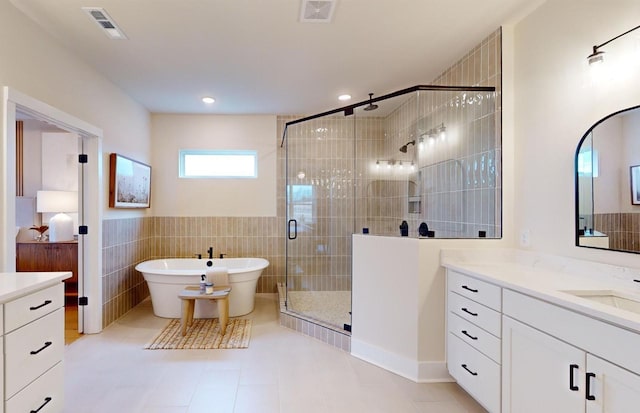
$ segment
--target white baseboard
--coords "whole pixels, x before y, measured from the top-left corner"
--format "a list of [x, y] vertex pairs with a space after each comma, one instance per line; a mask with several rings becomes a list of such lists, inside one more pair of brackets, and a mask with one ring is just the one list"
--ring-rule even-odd
[[446, 362], [430, 362], [420, 362], [388, 351], [364, 342], [358, 340], [351, 337], [351, 353], [353, 356], [418, 383], [433, 382], [449, 382], [454, 381], [447, 371]]

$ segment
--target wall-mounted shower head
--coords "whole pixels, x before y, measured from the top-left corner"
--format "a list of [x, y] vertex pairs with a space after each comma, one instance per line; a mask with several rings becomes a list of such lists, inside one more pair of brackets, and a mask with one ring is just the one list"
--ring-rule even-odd
[[372, 99], [373, 93], [369, 93], [369, 105], [364, 108], [365, 111], [370, 111], [374, 110], [378, 108], [378, 105], [372, 103]]
[[415, 147], [415, 140], [413, 140], [408, 142], [399, 148], [399, 151], [403, 153], [407, 153], [408, 147], [408, 145], [414, 145]]

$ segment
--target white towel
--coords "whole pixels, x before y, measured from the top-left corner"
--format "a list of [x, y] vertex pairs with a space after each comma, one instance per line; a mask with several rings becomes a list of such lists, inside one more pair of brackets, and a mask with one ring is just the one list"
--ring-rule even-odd
[[213, 267], [206, 271], [206, 275], [207, 281], [213, 283], [214, 287], [225, 286], [229, 286], [229, 280], [228, 271], [226, 267]]

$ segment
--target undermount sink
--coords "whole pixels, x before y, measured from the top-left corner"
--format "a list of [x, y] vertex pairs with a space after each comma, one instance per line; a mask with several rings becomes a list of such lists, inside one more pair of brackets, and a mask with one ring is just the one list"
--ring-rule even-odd
[[562, 292], [592, 301], [639, 314], [640, 314], [640, 296], [632, 294], [610, 290], [572, 290]]

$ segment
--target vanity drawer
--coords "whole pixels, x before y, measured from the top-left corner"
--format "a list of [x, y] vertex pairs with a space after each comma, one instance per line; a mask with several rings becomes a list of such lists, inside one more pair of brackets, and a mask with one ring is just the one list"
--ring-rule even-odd
[[500, 287], [454, 271], [448, 270], [448, 286], [449, 290], [482, 304], [497, 311], [501, 311], [501, 305], [502, 299]]
[[60, 362], [41, 376], [27, 387], [5, 402], [6, 409], [4, 413], [23, 413], [36, 411], [39, 413], [58, 413], [63, 411], [64, 405], [64, 374], [62, 362]]
[[5, 333], [12, 331], [57, 309], [64, 305], [64, 285], [61, 281], [60, 283], [45, 289], [9, 302], [5, 304]]
[[490, 412], [497, 413], [500, 411], [500, 391], [501, 385], [500, 366], [490, 359], [468, 345], [453, 334], [448, 333], [447, 360], [449, 373], [453, 376], [460, 385]]
[[470, 345], [497, 363], [501, 363], [501, 340], [455, 314], [450, 312], [448, 318], [448, 326], [449, 332], [455, 335], [469, 345]]
[[501, 337], [501, 313], [498, 312], [476, 302], [461, 296], [451, 291], [448, 295], [448, 305], [449, 311], [454, 313], [466, 320], [492, 334], [497, 337]]
[[8, 334], [4, 336], [5, 352], [5, 398], [11, 397], [54, 365], [62, 360], [64, 351], [64, 309], [60, 308], [54, 312]]

